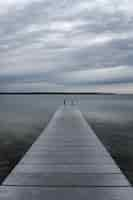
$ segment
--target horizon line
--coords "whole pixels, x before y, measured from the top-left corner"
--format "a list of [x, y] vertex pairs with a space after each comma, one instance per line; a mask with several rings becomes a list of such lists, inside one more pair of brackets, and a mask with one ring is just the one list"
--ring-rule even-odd
[[105, 92], [0, 92], [0, 95], [133, 95], [133, 93], [121, 93]]

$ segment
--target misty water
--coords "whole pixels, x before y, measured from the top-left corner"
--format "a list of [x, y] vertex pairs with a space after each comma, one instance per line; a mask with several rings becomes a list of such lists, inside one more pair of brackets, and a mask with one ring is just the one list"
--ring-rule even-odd
[[[0, 95], [0, 181], [4, 180], [4, 179], [21, 158], [31, 145], [41, 133], [47, 125], [53, 114], [59, 106], [63, 104], [64, 95]], [[132, 184], [133, 182], [133, 115], [133, 95], [73, 95], [64, 97], [69, 100], [73, 98], [75, 102], [77, 107], [80, 109], [87, 121], [92, 127], [97, 135], [101, 140], [118, 164], [125, 174], [129, 179]]]

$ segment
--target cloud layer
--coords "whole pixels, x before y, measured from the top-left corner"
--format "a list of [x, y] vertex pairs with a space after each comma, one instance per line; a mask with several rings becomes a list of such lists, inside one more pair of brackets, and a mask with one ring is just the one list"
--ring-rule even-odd
[[133, 41], [133, 5], [131, 0], [81, 0], [32, 0], [9, 0], [0, 3], [0, 87], [0, 91], [17, 91], [21, 90], [26, 91], [78, 91], [127, 92], [133, 91]]

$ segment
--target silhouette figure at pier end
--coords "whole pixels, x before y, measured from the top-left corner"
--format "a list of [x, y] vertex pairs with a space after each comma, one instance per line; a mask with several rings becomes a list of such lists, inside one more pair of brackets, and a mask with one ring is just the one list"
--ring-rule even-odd
[[66, 99], [64, 99], [64, 105], [66, 105]]
[[75, 104], [75, 103], [74, 99], [72, 99], [66, 100], [64, 97], [64, 106], [69, 105], [74, 106]]

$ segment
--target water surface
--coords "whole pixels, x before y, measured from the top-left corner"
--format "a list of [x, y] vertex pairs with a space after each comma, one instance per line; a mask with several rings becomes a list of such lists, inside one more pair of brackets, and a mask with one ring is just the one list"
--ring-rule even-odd
[[[59, 106], [63, 104], [64, 96], [65, 95], [0, 95], [0, 180], [2, 181], [7, 175], [10, 171], [21, 158], [31, 145], [41, 133], [42, 131], [47, 125], [53, 114]], [[133, 173], [132, 175], [133, 167], [133, 95], [70, 95], [65, 97], [70, 104], [70, 99], [74, 99], [77, 106], [80, 109], [87, 121], [92, 127], [95, 131], [98, 136], [104, 144], [119, 165], [123, 172], [128, 176], [129, 180], [133, 183]]]

